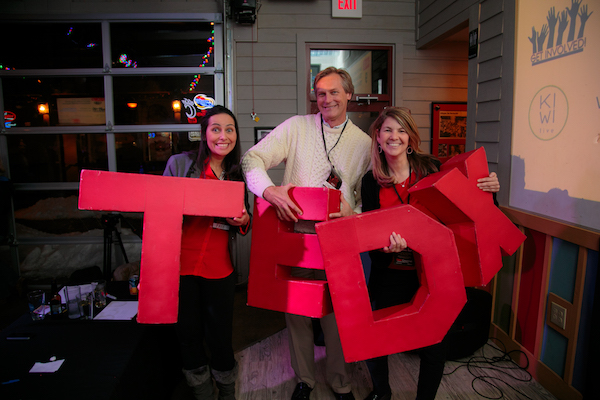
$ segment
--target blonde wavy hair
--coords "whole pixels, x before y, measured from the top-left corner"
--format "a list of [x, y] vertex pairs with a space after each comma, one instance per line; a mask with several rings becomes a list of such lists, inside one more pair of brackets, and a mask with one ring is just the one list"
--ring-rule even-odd
[[421, 141], [416, 123], [412, 117], [409, 109], [404, 107], [386, 107], [379, 115], [369, 128], [369, 134], [372, 138], [371, 153], [372, 169], [374, 177], [380, 186], [388, 187], [393, 185], [393, 177], [390, 173], [384, 152], [379, 152], [379, 144], [377, 140], [380, 130], [384, 122], [388, 118], [392, 118], [402, 126], [409, 136], [409, 145], [413, 150], [411, 154], [407, 154], [408, 160], [412, 170], [417, 173], [417, 178], [415, 182], [431, 173], [439, 171], [434, 162], [435, 158], [431, 155], [423, 152], [420, 147]]

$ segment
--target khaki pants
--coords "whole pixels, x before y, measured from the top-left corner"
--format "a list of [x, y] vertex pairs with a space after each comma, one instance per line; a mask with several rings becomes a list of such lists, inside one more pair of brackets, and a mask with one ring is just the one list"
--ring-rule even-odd
[[[299, 381], [307, 383], [311, 388], [315, 388], [314, 338], [311, 318], [292, 314], [285, 314], [289, 338], [291, 364]], [[323, 329], [326, 351], [326, 379], [333, 390], [338, 393], [346, 393], [351, 392], [351, 381], [344, 358], [334, 313], [330, 313], [319, 320]], [[324, 279], [324, 271], [294, 268], [294, 276], [309, 277]]]

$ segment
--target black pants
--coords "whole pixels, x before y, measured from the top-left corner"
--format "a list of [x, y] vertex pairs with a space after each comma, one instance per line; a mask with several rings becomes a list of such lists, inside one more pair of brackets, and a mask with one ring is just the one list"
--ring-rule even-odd
[[[235, 289], [235, 277], [233, 273], [224, 279], [208, 279], [196, 276], [180, 276], [179, 315], [177, 326], [177, 334], [179, 339], [183, 365], [183, 369], [190, 370], [209, 364], [214, 369], [220, 371], [228, 371], [234, 368], [235, 362], [232, 346], [232, 333], [233, 305]], [[205, 352], [204, 341], [210, 354], [210, 359]]]
[[[383, 268], [376, 269], [372, 268], [369, 284], [369, 291], [373, 310], [376, 310], [410, 302], [420, 285], [416, 271], [402, 271]], [[442, 378], [446, 359], [446, 345], [444, 341], [440, 343], [417, 350], [420, 357], [420, 367], [416, 400], [434, 400]], [[365, 360], [376, 392], [383, 395], [391, 392], [389, 380], [388, 355], [376, 358]]]

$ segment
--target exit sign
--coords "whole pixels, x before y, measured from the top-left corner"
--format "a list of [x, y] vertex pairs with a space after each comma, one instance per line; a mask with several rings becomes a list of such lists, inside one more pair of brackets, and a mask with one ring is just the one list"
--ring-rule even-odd
[[332, 18], [362, 18], [362, 0], [332, 0]]

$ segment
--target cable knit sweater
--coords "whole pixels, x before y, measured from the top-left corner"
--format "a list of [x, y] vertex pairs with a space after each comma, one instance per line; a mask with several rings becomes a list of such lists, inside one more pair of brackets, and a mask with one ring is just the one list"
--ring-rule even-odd
[[[248, 188], [256, 195], [262, 198], [265, 189], [274, 185], [266, 171], [285, 161], [283, 185], [290, 183], [303, 187], [322, 187], [331, 170], [331, 165], [327, 158], [321, 131], [321, 113], [308, 115], [291, 117], [278, 126], [243, 156], [242, 165]], [[361, 178], [369, 168], [371, 138], [349, 120], [340, 138], [342, 127], [330, 128], [325, 124], [324, 131], [325, 139], [331, 162], [342, 179], [341, 193], [356, 212], [360, 212]]]

